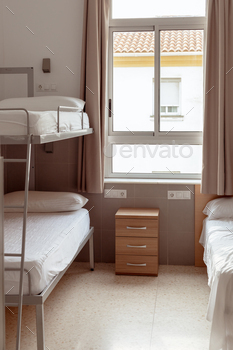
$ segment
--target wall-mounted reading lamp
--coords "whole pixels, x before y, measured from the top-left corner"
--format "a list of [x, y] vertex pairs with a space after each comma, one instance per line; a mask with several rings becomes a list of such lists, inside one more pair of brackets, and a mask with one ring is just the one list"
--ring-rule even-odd
[[50, 58], [44, 58], [42, 64], [42, 69], [44, 73], [50, 73]]

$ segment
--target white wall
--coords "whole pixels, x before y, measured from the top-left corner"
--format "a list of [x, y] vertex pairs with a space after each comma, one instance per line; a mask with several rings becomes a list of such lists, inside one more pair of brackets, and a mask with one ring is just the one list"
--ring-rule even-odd
[[[0, 24], [0, 50], [3, 45], [3, 57], [0, 56], [0, 64], [5, 67], [34, 66], [34, 83], [50, 84], [54, 83], [57, 84], [57, 92], [35, 92], [35, 96], [48, 95], [62, 95], [79, 97], [80, 86], [81, 58], [82, 30], [83, 22], [83, 10], [84, 0], [19, 0], [2, 0], [0, 7], [1, 16], [3, 17], [3, 24]], [[25, 90], [23, 79], [14, 77], [8, 78], [4, 77], [4, 98], [23, 95]], [[51, 73], [43, 73], [41, 66], [43, 58], [51, 58]], [[66, 66], [70, 68], [74, 74], [69, 71]], [[25, 27], [27, 26], [34, 34], [33, 34]], [[46, 47], [53, 51], [52, 54]], [[1, 40], [3, 34], [3, 44]]]

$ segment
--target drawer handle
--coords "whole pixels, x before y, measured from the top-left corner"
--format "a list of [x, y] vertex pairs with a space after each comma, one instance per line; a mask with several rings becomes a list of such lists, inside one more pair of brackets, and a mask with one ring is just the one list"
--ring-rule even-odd
[[146, 263], [138, 264], [127, 263], [127, 266], [131, 266], [142, 267], [146, 267]]
[[148, 228], [146, 227], [135, 227], [127, 226], [127, 229], [132, 229], [145, 230]]
[[127, 248], [146, 248], [147, 246], [146, 245], [140, 246], [127, 245]]

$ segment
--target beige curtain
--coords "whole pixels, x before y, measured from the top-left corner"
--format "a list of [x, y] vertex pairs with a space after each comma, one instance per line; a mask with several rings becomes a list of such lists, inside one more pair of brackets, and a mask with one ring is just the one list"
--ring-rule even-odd
[[102, 193], [104, 182], [104, 158], [103, 154], [105, 123], [105, 114], [107, 110], [106, 105], [107, 68], [109, 17], [109, 0], [84, 0], [84, 18], [83, 35], [82, 58], [81, 85], [81, 98], [86, 101], [86, 105], [85, 110], [88, 114], [91, 126], [94, 130], [94, 134], [83, 137], [79, 139], [78, 160], [78, 191], [93, 193]]
[[233, 195], [233, 0], [208, 0], [207, 25], [206, 67], [205, 94], [204, 129], [203, 154], [202, 187], [202, 193], [216, 194], [221, 195]]

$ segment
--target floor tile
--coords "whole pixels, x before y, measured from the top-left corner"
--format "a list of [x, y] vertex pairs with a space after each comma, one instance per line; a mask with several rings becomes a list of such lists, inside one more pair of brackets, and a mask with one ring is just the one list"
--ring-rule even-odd
[[[73, 350], [207, 350], [208, 346], [210, 330], [210, 323], [205, 320], [209, 291], [207, 284], [206, 269], [183, 266], [160, 266], [158, 277], [115, 275], [115, 264], [97, 263], [94, 271], [90, 271], [88, 263], [74, 262], [44, 304], [45, 320], [45, 333], [46, 349]], [[21, 348], [25, 350], [36, 350], [36, 331], [35, 306], [23, 306], [22, 333]], [[10, 307], [6, 312], [6, 350], [15, 350], [17, 317], [17, 308]]]

